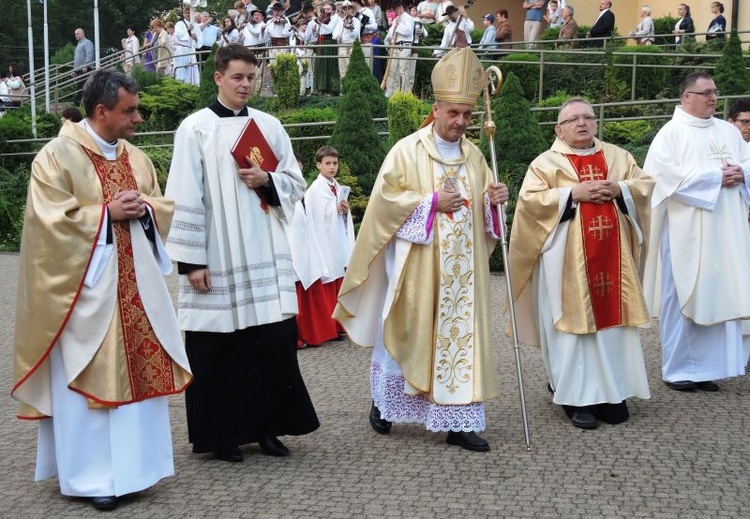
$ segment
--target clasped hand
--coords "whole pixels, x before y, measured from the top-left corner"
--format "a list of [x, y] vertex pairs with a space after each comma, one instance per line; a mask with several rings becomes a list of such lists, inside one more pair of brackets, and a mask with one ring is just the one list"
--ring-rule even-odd
[[609, 202], [621, 194], [620, 186], [616, 181], [606, 180], [595, 180], [591, 181], [586, 181], [576, 185], [572, 189], [572, 193], [573, 201], [578, 202], [587, 202], [599, 204]]
[[119, 221], [143, 217], [146, 213], [146, 205], [139, 192], [135, 190], [125, 190], [117, 193], [112, 201], [107, 204], [109, 210], [110, 218], [114, 221]]
[[738, 165], [726, 165], [721, 168], [722, 172], [722, 187], [733, 187], [744, 183], [744, 174], [742, 168]]

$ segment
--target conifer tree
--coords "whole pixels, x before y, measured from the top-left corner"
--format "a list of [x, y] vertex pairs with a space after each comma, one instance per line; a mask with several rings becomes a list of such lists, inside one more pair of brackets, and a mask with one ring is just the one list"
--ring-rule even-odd
[[218, 46], [214, 45], [208, 55], [206, 60], [204, 61], [201, 73], [199, 89], [198, 107], [200, 108], [208, 106], [214, 102], [218, 95], [218, 88], [215, 83], [214, 79], [215, 63], [215, 56]]
[[387, 116], [388, 102], [377, 80], [368, 66], [359, 42], [355, 41], [353, 45], [349, 66], [346, 74], [342, 81], [342, 95], [346, 94], [350, 88], [357, 88], [363, 92], [362, 102], [369, 102], [371, 112], [374, 118], [384, 118]]
[[736, 30], [733, 30], [723, 50], [722, 55], [716, 67], [714, 75], [714, 79], [718, 89], [724, 94], [729, 95], [741, 95], [750, 93], [750, 73], [747, 69], [748, 62], [743, 56], [740, 38]]

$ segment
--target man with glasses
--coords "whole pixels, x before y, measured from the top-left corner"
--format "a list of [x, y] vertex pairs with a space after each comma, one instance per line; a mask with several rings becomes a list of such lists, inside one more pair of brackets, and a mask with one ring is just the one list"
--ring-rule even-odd
[[540, 346], [554, 403], [562, 406], [575, 427], [589, 429], [597, 428], [600, 420], [610, 424], [618, 424], [630, 418], [626, 400], [633, 397], [647, 399], [650, 395], [638, 328], [650, 321], [638, 273], [644, 250], [653, 180], [639, 168], [631, 154], [620, 148], [596, 139], [597, 123], [592, 106], [585, 99], [575, 98], [562, 105], [555, 130], [557, 138], [550, 149], [539, 156], [530, 165], [519, 194], [511, 235], [509, 263], [521, 342]]
[[750, 282], [750, 227], [746, 224], [750, 200], [750, 149], [732, 124], [713, 117], [719, 93], [711, 76], [704, 71], [688, 74], [679, 87], [681, 104], [675, 108], [673, 118], [656, 135], [649, 150], [644, 167], [656, 180], [653, 198], [649, 253], [644, 279], [646, 298], [654, 315], [659, 317], [663, 353], [662, 378], [671, 389], [683, 391], [716, 391], [720, 388], [713, 380], [743, 375], [748, 358], [748, 342], [743, 340], [742, 319], [750, 318], [750, 293], [744, 289]]
[[745, 142], [750, 146], [750, 98], [737, 99], [730, 109], [727, 121], [735, 125], [740, 131]]

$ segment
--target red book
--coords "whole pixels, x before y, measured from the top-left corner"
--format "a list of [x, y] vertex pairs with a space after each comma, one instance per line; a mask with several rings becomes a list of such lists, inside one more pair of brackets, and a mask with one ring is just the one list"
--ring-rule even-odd
[[263, 170], [269, 172], [275, 172], [279, 162], [254, 119], [250, 119], [243, 129], [237, 140], [232, 148], [231, 153], [240, 168], [247, 168], [251, 166], [246, 157], [248, 157]]

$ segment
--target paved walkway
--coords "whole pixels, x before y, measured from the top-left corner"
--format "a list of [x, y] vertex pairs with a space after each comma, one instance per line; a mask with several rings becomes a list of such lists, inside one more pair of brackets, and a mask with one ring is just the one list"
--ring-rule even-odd
[[[680, 393], [669, 390], [660, 381], [660, 349], [656, 327], [642, 332], [652, 395], [651, 400], [631, 402], [631, 421], [618, 426], [604, 425], [594, 432], [575, 429], [551, 401], [539, 352], [531, 348], [522, 349], [532, 441], [532, 452], [525, 451], [511, 341], [501, 333], [505, 324], [499, 317], [494, 329], [502, 396], [489, 402], [485, 436], [493, 445], [490, 453], [473, 453], [445, 444], [445, 435], [430, 433], [415, 425], [395, 425], [389, 438], [377, 435], [368, 426], [369, 392], [369, 351], [345, 342], [299, 352], [303, 373], [323, 426], [309, 436], [284, 438], [293, 455], [282, 459], [263, 456], [254, 445], [245, 448], [245, 463], [229, 464], [192, 454], [187, 439], [182, 397], [172, 398], [171, 405], [176, 476], [123, 501], [119, 509], [106, 517], [155, 518], [311, 517], [330, 518], [379, 517], [496, 517], [523, 518], [622, 517], [633, 518], [750, 517], [747, 498], [750, 493], [750, 378], [723, 381], [720, 393]], [[9, 395], [12, 365], [12, 341], [18, 256], [0, 253], [0, 337], [0, 390], [2, 397], [0, 428], [0, 517], [100, 517], [85, 500], [61, 497], [56, 480], [33, 483], [37, 425], [14, 419], [17, 406]], [[504, 278], [493, 275], [494, 305], [498, 306]]]

